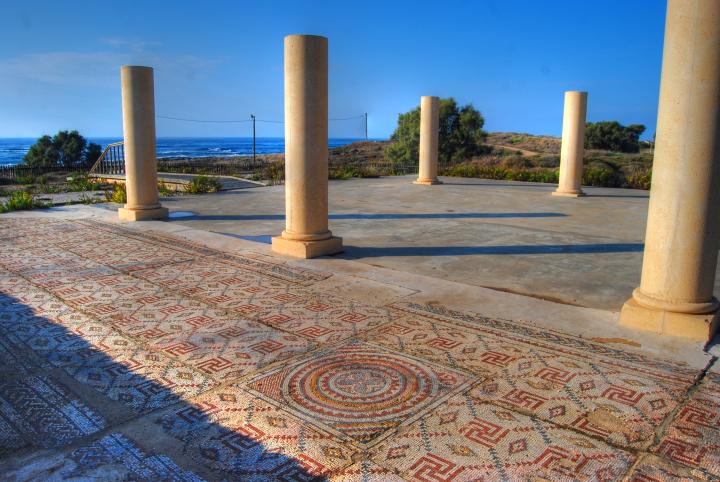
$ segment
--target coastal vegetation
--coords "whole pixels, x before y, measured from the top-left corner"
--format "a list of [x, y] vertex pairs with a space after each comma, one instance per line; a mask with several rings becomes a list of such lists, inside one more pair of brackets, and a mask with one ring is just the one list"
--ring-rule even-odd
[[[452, 162], [460, 162], [468, 160], [482, 153], [485, 148], [484, 143], [487, 136], [486, 132], [482, 130], [485, 121], [481, 113], [470, 104], [459, 106], [453, 98], [445, 98], [439, 100], [439, 111], [440, 123], [438, 155], [440, 165], [446, 165]], [[420, 121], [420, 106], [398, 116], [398, 125], [390, 138], [390, 142], [385, 152], [386, 158], [393, 163], [403, 165], [416, 163], [419, 155]]]
[[200, 194], [220, 191], [222, 187], [221, 183], [216, 177], [212, 177], [201, 175], [193, 178], [185, 187], [186, 192], [190, 194]]
[[[463, 161], [454, 160], [440, 167], [440, 175], [535, 182], [558, 183], [561, 139], [557, 137], [532, 135], [523, 133], [494, 133], [488, 133], [481, 153]], [[649, 189], [653, 156], [650, 143], [641, 144], [639, 153], [612, 152], [608, 150], [586, 149], [583, 185]], [[333, 179], [343, 179], [412, 174], [417, 173], [417, 159], [406, 164], [391, 161], [386, 155], [393, 141], [362, 141], [329, 150], [328, 178]], [[284, 180], [284, 156], [280, 154], [264, 156], [262, 167], [255, 170], [249, 177], [254, 180], [263, 180], [270, 184], [281, 184]], [[239, 172], [234, 175], [243, 175]]]
[[48, 203], [40, 201], [33, 195], [26, 191], [12, 191], [9, 195], [6, 201], [0, 204], [0, 213], [3, 213], [20, 210], [27, 210], [37, 208], [45, 208], [50, 207]]
[[[497, 179], [557, 183], [557, 179], [560, 162], [560, 138], [513, 133], [489, 133], [488, 144], [491, 148], [490, 152], [461, 163], [455, 163], [449, 166], [441, 166], [441, 175], [478, 177]], [[626, 153], [592, 149], [585, 150], [583, 185], [645, 189], [650, 187], [652, 163], [652, 150], [643, 148], [637, 153]]]
[[39, 138], [31, 147], [23, 159], [26, 165], [32, 167], [54, 167], [70, 169], [89, 168], [98, 158], [103, 153], [100, 145], [88, 142], [76, 129], [72, 131], [60, 131], [52, 137], [45, 135]]
[[590, 122], [586, 124], [585, 139], [585, 148], [627, 153], [638, 153], [640, 150], [640, 144], [639, 137], [645, 130], [645, 126], [640, 124], [632, 124], [628, 126], [624, 126], [616, 121], [603, 121], [594, 123]]
[[112, 190], [105, 191], [105, 196], [107, 201], [117, 203], [123, 204], [127, 202], [127, 195], [126, 188], [124, 184], [119, 183], [115, 184]]
[[[484, 116], [470, 105], [460, 106], [451, 97], [440, 101], [440, 118], [439, 171], [440, 175], [535, 182], [557, 183], [561, 142], [558, 137], [511, 132], [484, 132]], [[5, 188], [0, 195], [4, 199], [18, 191], [26, 191], [30, 197], [72, 192], [88, 193], [79, 199], [97, 200], [97, 192], [105, 192], [105, 199], [116, 202], [125, 202], [123, 188], [103, 182], [71, 167], [79, 164], [87, 168], [100, 153], [100, 146], [90, 143], [76, 131], [62, 131], [52, 137], [43, 135], [30, 149], [25, 158], [27, 163], [40, 167], [36, 170], [28, 168], [13, 179], [0, 179]], [[653, 143], [638, 140], [645, 126], [634, 124], [626, 126], [614, 121], [587, 123], [583, 185], [646, 189], [650, 188]], [[359, 141], [329, 150], [328, 178], [333, 179], [368, 178], [416, 173], [419, 144], [419, 107], [398, 116], [398, 125], [389, 141]], [[160, 182], [157, 186], [162, 197], [183, 193], [197, 194], [217, 191], [220, 187], [216, 175], [220, 174], [262, 180], [269, 184], [284, 183], [284, 154], [267, 154], [258, 157], [256, 162], [246, 157], [160, 159], [159, 166], [160, 171], [200, 174], [185, 187]]]

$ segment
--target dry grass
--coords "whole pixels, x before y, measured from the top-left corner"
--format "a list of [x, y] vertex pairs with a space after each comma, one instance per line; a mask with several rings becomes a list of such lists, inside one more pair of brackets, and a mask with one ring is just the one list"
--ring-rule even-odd
[[487, 143], [496, 146], [505, 146], [519, 149], [527, 151], [537, 154], [559, 154], [560, 150], [561, 142], [560, 138], [549, 136], [538, 136], [524, 133], [504, 132], [489, 133]]

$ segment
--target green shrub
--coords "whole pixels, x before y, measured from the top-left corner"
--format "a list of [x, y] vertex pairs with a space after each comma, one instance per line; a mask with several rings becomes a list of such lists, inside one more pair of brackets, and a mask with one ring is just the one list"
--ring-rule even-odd
[[60, 188], [58, 186], [50, 185], [48, 181], [49, 181], [48, 175], [40, 175], [36, 180], [37, 186], [37, 190], [43, 194], [47, 194], [60, 192]]
[[267, 164], [263, 170], [263, 177], [271, 181], [271, 184], [281, 184], [284, 180], [285, 176], [284, 167], [284, 161], [275, 161]]
[[525, 169], [533, 167], [533, 163], [528, 159], [518, 154], [507, 158], [503, 160], [504, 166], [511, 169]]
[[330, 179], [334, 179], [345, 180], [353, 178], [376, 178], [381, 176], [380, 172], [377, 167], [373, 166], [351, 165], [335, 165], [329, 166], [328, 177]]
[[532, 159], [536, 159], [537, 165], [544, 168], [557, 168], [560, 164], [560, 160], [558, 156], [544, 156], [540, 157], [535, 157]]
[[176, 195], [178, 192], [177, 188], [172, 187], [164, 182], [160, 181], [158, 184], [158, 190], [160, 195], [163, 196], [167, 197]]
[[640, 147], [639, 137], [645, 130], [645, 125], [633, 124], [625, 127], [616, 121], [602, 121], [597, 123], [588, 122], [586, 126], [584, 148], [593, 149], [597, 149], [631, 153], [638, 152]]
[[35, 208], [46, 208], [50, 206], [50, 204], [39, 201], [31, 194], [26, 191], [22, 191], [18, 190], [11, 193], [9, 198], [5, 203], [0, 205], [0, 212], [7, 212], [21, 210], [27, 210]]
[[82, 192], [98, 190], [102, 189], [103, 183], [96, 179], [88, 176], [84, 173], [73, 173], [68, 178], [68, 192]]
[[376, 167], [372, 166], [366, 166], [368, 167], [363, 167], [359, 169], [359, 177], [364, 178], [377, 178], [381, 176], [380, 172]]
[[18, 176], [16, 179], [17, 183], [20, 184], [27, 185], [31, 185], [35, 183], [35, 176], [31, 175], [26, 175], [28, 176]]
[[127, 197], [126, 188], [124, 184], [115, 184], [114, 189], [110, 191], [105, 191], [106, 200], [109, 202], [120, 203], [122, 204], [127, 203]]
[[650, 169], [638, 169], [633, 171], [626, 176], [626, 185], [628, 188], [649, 190], [651, 186], [652, 170]]
[[498, 180], [506, 180], [532, 182], [551, 183], [558, 183], [558, 174], [557, 170], [543, 169], [530, 170], [524, 169], [514, 169], [502, 167], [495, 167], [479, 166], [475, 164], [466, 163], [449, 167], [443, 170], [442, 175], [458, 177], [468, 177]]
[[354, 166], [348, 165], [339, 165], [337, 166], [329, 166], [328, 173], [328, 178], [338, 180], [347, 180], [353, 177], [358, 177], [357, 171]]
[[202, 175], [198, 176], [193, 178], [190, 182], [186, 187], [186, 192], [193, 194], [199, 194], [203, 193], [216, 192], [220, 190], [223, 187], [216, 177], [210, 177]]
[[618, 187], [621, 185], [621, 181], [616, 171], [604, 168], [591, 168], [585, 168], [583, 172], [583, 177], [582, 184], [590, 186], [613, 187]]

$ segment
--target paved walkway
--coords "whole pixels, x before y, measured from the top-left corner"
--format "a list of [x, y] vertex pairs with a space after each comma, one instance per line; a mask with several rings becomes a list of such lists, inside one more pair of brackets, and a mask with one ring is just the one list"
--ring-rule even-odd
[[[639, 284], [648, 200], [648, 191], [585, 187], [588, 197], [575, 199], [550, 196], [556, 185], [442, 177], [446, 184], [434, 186], [412, 185], [415, 175], [330, 182], [330, 230], [344, 239], [345, 253], [337, 257], [404, 272], [605, 310], [618, 311]], [[177, 221], [186, 226], [264, 242], [284, 229], [284, 186], [270, 186], [204, 196], [169, 199], [164, 204], [172, 210], [191, 211], [197, 215]], [[720, 265], [715, 292], [720, 297]]]
[[720, 376], [712, 365], [673, 362], [633, 348], [578, 336], [526, 322], [496, 319], [415, 301], [411, 296], [350, 296], [345, 293], [361, 291], [359, 280], [325, 268], [329, 261], [294, 263], [226, 242], [227, 250], [188, 240], [193, 234], [172, 223], [136, 223], [132, 229], [76, 214], [102, 212], [96, 208], [80, 207], [39, 215], [0, 216], [0, 472], [5, 480], [231, 480], [254, 481], [320, 480], [341, 481], [597, 480], [711, 480], [720, 478]]
[[[207, 175], [210, 177], [216, 178], [221, 183], [223, 191], [252, 188], [262, 186], [262, 183], [247, 180], [232, 176], [223, 176]], [[192, 174], [168, 173], [159, 172], [158, 175], [158, 180], [161, 182], [183, 184], [187, 184], [194, 178], [198, 177], [200, 175]], [[125, 175], [104, 174], [106, 175], [98, 175], [96, 176], [108, 179], [125, 179]]]
[[[105, 191], [83, 191], [81, 192], [51, 193], [47, 194], [36, 194], [35, 196], [36, 200], [53, 205], [59, 205], [84, 202], [95, 202], [106, 201]], [[6, 202], [9, 198], [0, 196], [0, 203]]]
[[[252, 188], [262, 186], [261, 183], [245, 180], [237, 177], [227, 176], [210, 176], [218, 179], [222, 186], [222, 190], [226, 191], [231, 190]], [[198, 175], [188, 174], [158, 173], [158, 177], [160, 181], [189, 183], [194, 178]]]

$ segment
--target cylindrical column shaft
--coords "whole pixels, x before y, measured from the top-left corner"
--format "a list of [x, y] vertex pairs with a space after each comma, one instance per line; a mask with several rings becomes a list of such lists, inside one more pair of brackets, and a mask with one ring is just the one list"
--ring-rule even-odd
[[121, 66], [122, 105], [127, 204], [119, 212], [121, 218], [131, 220], [162, 218], [167, 216], [167, 210], [162, 209], [159, 201], [157, 177], [156, 140], [153, 71], [152, 67], [134, 66]]
[[665, 313], [660, 331], [667, 331], [668, 320], [680, 320], [672, 330], [678, 334], [706, 337], [712, 334], [717, 318], [706, 314], [718, 313], [718, 301], [713, 295], [713, 291], [720, 236], [720, 68], [720, 3], [716, 0], [668, 0], [656, 140], [641, 282], [632, 299], [625, 305], [621, 319], [626, 324], [639, 325], [642, 317], [641, 310]]
[[292, 35], [285, 38], [285, 179], [286, 201], [286, 228], [282, 236], [289, 239], [306, 240], [328, 239], [331, 235], [328, 226], [328, 41], [325, 37], [305, 35]]
[[669, 0], [656, 139], [641, 285], [636, 297], [641, 304], [662, 306], [679, 311], [703, 313], [717, 309], [717, 301], [712, 297], [718, 250], [718, 228], [720, 209], [718, 169], [720, 141], [720, 4], [715, 0]]
[[584, 140], [586, 122], [587, 100], [587, 92], [573, 91], [565, 92], [560, 165], [559, 184], [558, 189], [552, 194], [560, 196], [575, 197], [583, 195], [581, 185], [583, 172]]
[[419, 174], [416, 183], [421, 184], [439, 184], [437, 177], [438, 165], [439, 127], [439, 98], [434, 96], [421, 96], [421, 103], [419, 153]]
[[281, 237], [273, 239], [273, 249], [280, 252], [306, 258], [341, 251], [340, 238], [334, 238], [328, 228], [328, 41], [325, 37], [309, 35], [289, 35], [284, 40], [285, 57], [284, 61], [285, 83], [285, 171], [286, 227]]

